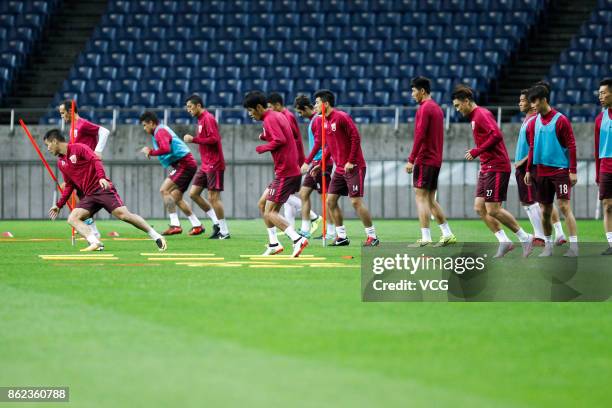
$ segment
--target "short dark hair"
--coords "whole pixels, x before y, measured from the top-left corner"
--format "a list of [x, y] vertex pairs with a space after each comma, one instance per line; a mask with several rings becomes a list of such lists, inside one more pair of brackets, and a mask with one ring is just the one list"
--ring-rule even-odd
[[530, 89], [529, 88], [525, 88], [520, 91], [520, 95], [523, 96], [528, 97], [529, 91]]
[[66, 140], [59, 129], [52, 129], [48, 131], [47, 131], [43, 138], [44, 141], [48, 141], [51, 142], [55, 140], [59, 141], [60, 142], [65, 142]]
[[283, 97], [280, 93], [276, 92], [271, 92], [273, 93], [268, 94], [267, 101], [268, 103], [273, 104], [277, 104], [284, 105], [284, 101]]
[[313, 106], [312, 102], [308, 96], [303, 94], [299, 94], [295, 99], [294, 102], [294, 106], [296, 109], [300, 109], [302, 110], [306, 108], [313, 108]]
[[141, 123], [148, 122], [152, 122], [156, 124], [159, 124], [159, 120], [157, 116], [154, 112], [149, 111], [145, 111], [140, 117], [139, 120]]
[[599, 85], [602, 86], [606, 86], [611, 89], [612, 89], [612, 77], [607, 77], [609, 78], [604, 78], [604, 79], [600, 81]]
[[474, 101], [474, 91], [469, 86], [462, 84], [460, 84], [455, 86], [454, 90], [453, 90], [451, 98], [453, 99], [466, 100]]
[[418, 90], [423, 90], [428, 94], [432, 93], [431, 92], [431, 80], [423, 76], [416, 76], [418, 77], [414, 77], [411, 81], [411, 87], [412, 87]]
[[536, 85], [529, 89], [528, 99], [531, 103], [537, 99], [549, 99], [549, 92], [548, 88], [544, 85]]
[[203, 108], [204, 107], [204, 103], [202, 98], [199, 95], [195, 94], [190, 95], [185, 101], [185, 103], [191, 102], [192, 104], [196, 105], [200, 104]]
[[257, 105], [260, 105], [265, 108], [267, 105], [267, 100], [265, 95], [262, 91], [257, 90], [251, 91], [246, 94], [243, 100], [243, 107], [249, 109], [256, 109]]
[[537, 82], [532, 86], [542, 86], [546, 89], [549, 94], [552, 90], [552, 86], [551, 85], [548, 81], [542, 80]]
[[[67, 112], [71, 112], [72, 106], [72, 100], [63, 100], [65, 101], [61, 102], [60, 106], [64, 106], [64, 108]], [[78, 113], [78, 110], [76, 101], [75, 100], [74, 107], [74, 113]]]
[[322, 102], [328, 102], [331, 107], [335, 107], [335, 97], [333, 93], [333, 92], [328, 89], [321, 89], [314, 93], [314, 99], [320, 98]]

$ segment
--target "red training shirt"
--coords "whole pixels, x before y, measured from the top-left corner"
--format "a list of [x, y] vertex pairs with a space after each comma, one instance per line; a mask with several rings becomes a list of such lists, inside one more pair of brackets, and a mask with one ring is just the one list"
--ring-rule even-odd
[[443, 152], [444, 116], [442, 109], [439, 106], [433, 99], [429, 99], [420, 103], [420, 107], [417, 109], [415, 117], [414, 139], [412, 151], [408, 158], [408, 162], [415, 164], [422, 164], [441, 168]]
[[301, 175], [300, 167], [298, 165], [298, 155], [290, 124], [286, 117], [281, 113], [271, 110], [267, 110], [263, 116], [263, 130], [262, 139], [268, 143], [256, 147], [257, 153], [261, 154], [268, 151], [271, 152], [274, 164], [275, 176], [280, 178], [283, 177], [292, 177]]
[[199, 150], [202, 163], [201, 167], [203, 171], [207, 172], [225, 170], [225, 164], [221, 140], [217, 122], [212, 114], [207, 111], [203, 111], [198, 117], [198, 135], [194, 137], [193, 142], [199, 145]]
[[470, 114], [468, 118], [471, 122], [472, 130], [476, 148], [471, 149], [470, 154], [475, 158], [480, 156], [481, 172], [510, 172], [511, 165], [501, 130], [499, 128], [495, 119], [490, 111], [484, 108], [477, 106]]
[[78, 143], [68, 144], [66, 155], [58, 155], [58, 166], [63, 176], [65, 183], [65, 187], [61, 196], [56, 204], [60, 209], [64, 206], [75, 188], [86, 196], [100, 189], [99, 180], [104, 179], [108, 180], [105, 174], [105, 171], [101, 161], [91, 148], [86, 145]]

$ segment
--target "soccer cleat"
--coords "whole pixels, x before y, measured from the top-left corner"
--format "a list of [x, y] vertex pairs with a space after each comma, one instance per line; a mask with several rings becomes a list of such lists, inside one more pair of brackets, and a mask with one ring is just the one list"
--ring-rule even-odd
[[539, 257], [549, 257], [553, 255], [553, 249], [552, 245], [548, 245], [550, 246], [545, 246], [543, 250], [538, 256]]
[[188, 235], [193, 236], [200, 235], [204, 233], [205, 232], [205, 228], [202, 226], [193, 226], [188, 234]]
[[225, 235], [223, 234], [219, 234], [218, 239], [223, 240], [232, 238], [231, 237], [229, 233]]
[[276, 255], [284, 251], [284, 247], [279, 244], [277, 244], [273, 246], [269, 245], [266, 248], [266, 252], [265, 250], [262, 256], [269, 256]]
[[374, 237], [368, 236], [366, 241], [364, 242], [362, 246], [365, 247], [371, 247], [378, 246], [380, 243], [379, 239]]
[[166, 240], [162, 237], [159, 237], [155, 242], [160, 252], [161, 251], [165, 251], [167, 248], [167, 244]]
[[435, 244], [434, 243], [433, 247], [444, 247], [450, 245], [456, 244], [457, 240], [454, 234], [451, 234], [451, 235], [447, 237], [441, 236], [439, 241]]
[[561, 246], [568, 242], [567, 241], [565, 237], [565, 236], [562, 235], [561, 237], [557, 237], [555, 240], [555, 245], [557, 246]]
[[310, 239], [311, 237], [311, 233], [306, 231], [301, 230], [297, 232], [299, 233], [298, 234], [305, 238]]
[[171, 225], [168, 229], [163, 232], [162, 233], [161, 235], [167, 236], [171, 235], [175, 235], [183, 233], [182, 232], [182, 228], [179, 226], [173, 226]]
[[505, 256], [506, 254], [514, 249], [514, 246], [512, 242], [501, 242], [499, 245], [497, 253], [494, 256], [494, 258], [501, 258]]
[[578, 257], [578, 248], [569, 248], [564, 254], [563, 256], [566, 257]]
[[308, 246], [309, 242], [305, 237], [300, 237], [297, 241], [293, 243], [293, 248], [292, 257], [297, 258], [307, 246]]
[[320, 224], [322, 220], [322, 218], [321, 216], [317, 216], [317, 218], [313, 220], [311, 220], [311, 225], [309, 233], [312, 234], [318, 229]]
[[336, 237], [331, 246], [347, 246], [350, 244], [350, 240], [346, 237], [344, 238]]
[[601, 255], [612, 255], [612, 247], [609, 246], [606, 250], [601, 253]]
[[533, 242], [533, 246], [536, 247], [543, 247], [545, 246], [545, 242], [544, 239], [540, 238], [534, 238]]
[[426, 246], [432, 244], [432, 241], [427, 241], [422, 239], [418, 239], [415, 243], [411, 244], [408, 245], [409, 248], [417, 248]]
[[104, 250], [104, 246], [102, 242], [97, 242], [91, 244], [87, 247], [80, 250], [80, 252], [100, 251], [102, 251]]
[[527, 242], [522, 242], [521, 245], [523, 249], [523, 257], [527, 257], [532, 253], [534, 246], [534, 241], [535, 239], [533, 235], [529, 234], [529, 238]]
[[218, 224], [214, 224], [213, 227], [213, 232], [209, 237], [209, 239], [220, 239], [220, 234], [221, 236], [220, 230], [221, 232], [220, 227]]

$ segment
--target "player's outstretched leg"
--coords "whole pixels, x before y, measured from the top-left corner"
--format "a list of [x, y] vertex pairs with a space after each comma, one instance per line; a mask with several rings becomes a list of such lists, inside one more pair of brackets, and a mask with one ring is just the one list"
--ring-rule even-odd
[[374, 228], [371, 217], [369, 211], [363, 202], [362, 197], [350, 197], [351, 203], [356, 213], [362, 222], [364, 226], [366, 235], [366, 240], [362, 246], [378, 246], [380, 242], [376, 234], [375, 226]]
[[438, 202], [436, 198], [436, 191], [429, 191], [429, 196], [430, 206], [431, 212], [438, 224], [441, 231], [441, 236], [439, 241], [433, 246], [440, 247], [455, 244], [457, 240], [450, 227], [447, 220], [442, 208]]
[[87, 219], [91, 217], [91, 213], [87, 210], [77, 207], [72, 210], [67, 220], [70, 225], [84, 238], [88, 241], [89, 245], [87, 248], [80, 250], [83, 251], [101, 251], [105, 248], [101, 241], [97, 238], [95, 234], [91, 229], [83, 220]]
[[193, 212], [190, 205], [183, 199], [183, 192], [177, 188], [171, 191], [171, 195], [176, 204], [187, 217], [192, 225], [189, 235], [200, 235], [204, 233], [204, 229], [199, 219]]
[[[222, 240], [231, 238], [227, 222], [225, 218], [224, 211], [224, 207], [221, 198], [221, 191], [213, 190], [208, 190], [208, 198], [209, 202], [212, 207], [212, 214], [207, 213], [213, 222], [213, 234], [208, 238], [215, 239], [220, 239]], [[215, 218], [213, 221], [213, 214]]]
[[161, 233], [164, 235], [172, 235], [181, 234], [182, 230], [178, 216], [176, 208], [176, 203], [171, 193], [173, 188], [171, 187], [175, 184], [168, 177], [162, 184], [160, 188], [160, 193], [163, 201], [164, 207], [168, 214], [170, 221], [169, 228]]
[[272, 225], [277, 227], [283, 231], [293, 242], [293, 246], [292, 257], [299, 257], [303, 250], [307, 247], [309, 243], [307, 239], [299, 235], [286, 219], [281, 216], [279, 212], [282, 206], [282, 203], [278, 203], [271, 201], [266, 201], [264, 216], [264, 220], [270, 231]]
[[500, 222], [514, 232], [521, 243], [523, 250], [523, 256], [527, 257], [531, 254], [533, 247], [534, 236], [524, 231], [520, 226], [512, 214], [503, 208], [500, 202], [485, 202], [487, 214]]
[[335, 240], [332, 244], [332, 246], [347, 246], [351, 243], [348, 237], [345, 226], [343, 224], [343, 214], [341, 209], [338, 204], [338, 202], [340, 195], [336, 194], [328, 194], [326, 200], [328, 208], [333, 220], [336, 227], [336, 236]]
[[120, 220], [130, 224], [143, 231], [147, 233], [155, 242], [157, 246], [160, 251], [164, 251], [167, 249], [167, 245], [166, 240], [147, 223], [142, 217], [137, 214], [130, 212], [126, 206], [116, 208], [111, 214]]
[[498, 251], [494, 257], [503, 257], [505, 254], [514, 249], [514, 247], [510, 239], [508, 238], [499, 221], [489, 215], [486, 208], [484, 198], [480, 197], [475, 197], [474, 210], [481, 218], [485, 224], [495, 236], [499, 243]]
[[555, 245], [560, 246], [564, 245], [567, 241], [564, 233], [562, 224], [560, 218], [559, 212], [556, 207], [553, 206], [552, 211], [551, 219], [555, 234], [555, 238], [554, 241]]
[[572, 210], [570, 204], [570, 200], [566, 199], [558, 199], [557, 202], [560, 211], [564, 216], [566, 225], [569, 233], [569, 247], [568, 251], [563, 256], [570, 257], [574, 257], [578, 256], [578, 249], [577, 226], [576, 221]]

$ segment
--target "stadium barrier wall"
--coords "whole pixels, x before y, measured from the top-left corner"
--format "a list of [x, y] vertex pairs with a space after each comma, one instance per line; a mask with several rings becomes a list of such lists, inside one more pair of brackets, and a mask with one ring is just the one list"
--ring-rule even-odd
[[[411, 178], [404, 170], [405, 161], [412, 144], [412, 125], [400, 125], [397, 130], [391, 124], [359, 125], [364, 154], [368, 163], [365, 200], [375, 218], [416, 218]], [[43, 219], [54, 200], [54, 187], [23, 132], [19, 128], [12, 133], [8, 127], [0, 127], [0, 141], [4, 147], [0, 152], [0, 219]], [[165, 218], [158, 189], [165, 176], [163, 169], [155, 159], [147, 160], [139, 151], [142, 146], [150, 143], [150, 136], [145, 135], [141, 126], [119, 126], [111, 137], [104, 152], [104, 160], [107, 171], [127, 205], [134, 211], [147, 218]], [[271, 179], [273, 171], [269, 154], [259, 155], [255, 154], [255, 146], [261, 142], [256, 138], [262, 128], [258, 125], [220, 125], [226, 163], [224, 203], [229, 218], [258, 218], [256, 201]], [[439, 199], [450, 218], [477, 218], [472, 208], [478, 163], [464, 161], [465, 150], [473, 145], [470, 127], [467, 123], [451, 124], [446, 134], [444, 161], [439, 182]], [[580, 200], [572, 200], [576, 216], [580, 218], [592, 218], [596, 216], [598, 204], [593, 157], [593, 123], [580, 123], [574, 125], [578, 148], [579, 168], [579, 182], [572, 194]], [[523, 218], [524, 214], [518, 202], [515, 180], [512, 176], [506, 208]], [[513, 157], [518, 124], [504, 124], [502, 128], [511, 158]], [[41, 137], [51, 126], [31, 126], [32, 133], [42, 147]], [[179, 135], [194, 132], [192, 126], [173, 126]], [[342, 202], [347, 218], [354, 218], [354, 213], [347, 199]], [[320, 196], [313, 194], [315, 209], [320, 210]], [[195, 144], [191, 146], [195, 157], [199, 159]], [[55, 167], [55, 158], [48, 157], [50, 163]], [[100, 218], [106, 218], [107, 214], [101, 214]], [[306, 134], [304, 126], [301, 133]]]

